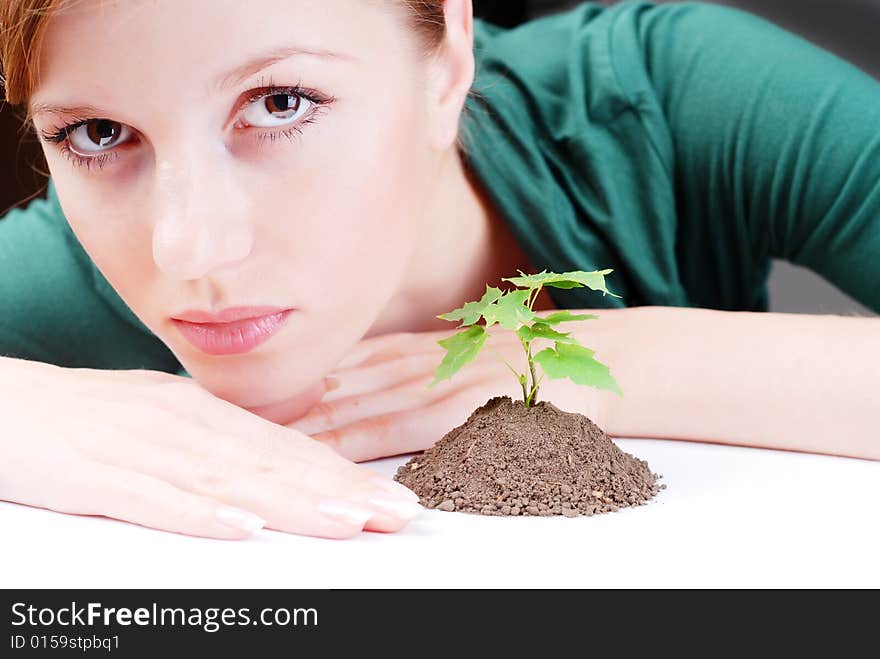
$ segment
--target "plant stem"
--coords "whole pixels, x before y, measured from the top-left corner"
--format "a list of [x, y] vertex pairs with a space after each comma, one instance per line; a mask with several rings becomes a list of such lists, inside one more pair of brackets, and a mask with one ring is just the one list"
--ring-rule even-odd
[[533, 391], [537, 392], [537, 388], [542, 380], [543, 380], [543, 373], [541, 377], [538, 381], [539, 382], [535, 384]]
[[538, 386], [533, 358], [531, 351], [531, 341], [526, 341], [521, 338], [521, 342], [526, 352], [527, 360], [529, 369], [529, 373], [531, 376], [531, 386], [528, 393], [527, 394], [524, 386], [524, 402], [527, 408], [536, 402]]
[[[531, 387], [527, 393], [525, 385], [523, 385], [523, 392], [524, 402], [527, 408], [536, 402], [538, 386], [533, 359], [531, 351], [531, 341], [520, 340], [526, 352], [528, 366], [531, 377]], [[530, 291], [530, 298], [528, 304], [529, 311], [532, 311], [535, 303], [539, 295], [542, 288], [540, 283], [532, 295]]]
[[[527, 360], [530, 367], [530, 372], [533, 377], [533, 370], [531, 370], [531, 362], [532, 364], [530, 349], [530, 342], [525, 341], [521, 336], [520, 338], [521, 344], [526, 352]], [[526, 385], [523, 383], [523, 400], [527, 409], [529, 407], [531, 398], [529, 393], [527, 393]], [[529, 378], [526, 376], [526, 380]]]
[[533, 384], [533, 387], [529, 396], [529, 403], [533, 405], [537, 402], [538, 382], [536, 378], [534, 363], [532, 354], [531, 353], [531, 342], [529, 342], [527, 346], [527, 352], [529, 369], [531, 376], [531, 380]]
[[539, 284], [537, 288], [535, 289], [535, 293], [533, 297], [530, 299], [529, 306], [529, 310], [532, 311], [537, 298], [538, 297], [540, 293], [542, 288], [542, 284]]

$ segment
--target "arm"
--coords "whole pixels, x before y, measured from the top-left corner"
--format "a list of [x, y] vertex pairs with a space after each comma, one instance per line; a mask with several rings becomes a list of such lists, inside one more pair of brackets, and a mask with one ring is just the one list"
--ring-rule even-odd
[[728, 311], [653, 306], [601, 311], [599, 321], [584, 321], [576, 331], [584, 345], [597, 345], [597, 357], [609, 366], [625, 396], [600, 391], [606, 406], [607, 432], [613, 436], [681, 439], [820, 453], [880, 460], [880, 442], [877, 431], [880, 389], [880, 318]]
[[188, 379], [145, 369], [115, 369], [67, 368], [48, 363], [0, 356], [0, 496], [1, 500], [77, 515], [100, 515], [168, 531], [209, 538], [242, 539], [264, 526], [286, 532], [333, 538], [351, 537], [365, 530], [389, 532], [401, 529], [419, 510], [416, 494], [371, 470], [358, 468], [301, 434], [279, 427], [216, 397]]
[[[565, 323], [565, 329], [609, 368], [624, 394], [576, 384], [568, 379], [543, 379], [538, 397], [564, 410], [584, 414], [613, 437], [676, 439], [827, 454], [880, 460], [877, 417], [880, 404], [880, 319], [654, 306], [641, 306], [619, 309], [580, 309], [573, 312], [597, 314], [598, 319]], [[408, 332], [373, 336], [360, 342], [333, 370], [334, 387], [306, 415], [287, 424], [358, 462], [427, 449], [492, 397], [504, 395], [521, 400], [521, 388], [500, 358], [523, 365], [522, 347], [515, 334], [496, 328], [490, 331], [491, 350], [484, 350], [457, 376], [427, 389], [443, 354], [436, 342], [451, 332]]]

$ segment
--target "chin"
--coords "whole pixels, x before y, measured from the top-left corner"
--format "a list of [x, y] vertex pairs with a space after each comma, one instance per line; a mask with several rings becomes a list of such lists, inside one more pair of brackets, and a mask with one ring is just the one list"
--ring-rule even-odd
[[187, 372], [205, 389], [217, 397], [244, 408], [270, 408], [280, 403], [286, 405], [291, 400], [308, 395], [309, 391], [323, 385], [323, 379], [333, 365], [310, 364], [288, 358], [271, 357], [267, 359], [257, 359], [217, 360], [210, 364], [200, 363]]

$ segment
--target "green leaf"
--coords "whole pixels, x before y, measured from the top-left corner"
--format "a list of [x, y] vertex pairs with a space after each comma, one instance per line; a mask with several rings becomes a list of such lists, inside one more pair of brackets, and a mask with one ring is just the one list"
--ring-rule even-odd
[[566, 310], [551, 313], [540, 321], [540, 322], [551, 325], [563, 322], [584, 320], [591, 319], [598, 319], [600, 316], [589, 314], [581, 314], [575, 315]]
[[559, 280], [561, 276], [556, 273], [548, 272], [546, 269], [540, 273], [532, 274], [527, 274], [519, 269], [520, 277], [507, 278], [503, 278], [502, 281], [509, 281], [519, 288], [537, 288], [538, 286], [545, 285], [550, 281]]
[[516, 330], [519, 325], [531, 322], [538, 317], [526, 306], [530, 294], [529, 290], [513, 290], [507, 292], [493, 305], [487, 308], [483, 313], [489, 327], [493, 322], [497, 322], [505, 328], [511, 330]]
[[559, 274], [545, 271], [537, 274], [527, 275], [520, 270], [520, 277], [502, 279], [502, 281], [508, 281], [519, 287], [533, 289], [539, 286], [548, 286], [565, 289], [587, 286], [593, 290], [603, 291], [603, 295], [608, 294], [620, 298], [621, 296], [612, 293], [607, 289], [604, 279], [605, 275], [610, 274], [614, 269], [605, 269], [594, 271], [572, 271]]
[[551, 326], [540, 321], [536, 321], [532, 326], [523, 325], [517, 332], [523, 340], [529, 342], [539, 338], [543, 338], [564, 343], [576, 343], [576, 339], [570, 337], [570, 333], [561, 333], [554, 330]]
[[451, 321], [462, 321], [460, 327], [472, 325], [479, 321], [486, 309], [502, 296], [502, 291], [498, 288], [486, 286], [486, 291], [480, 300], [476, 302], [468, 302], [461, 307], [450, 312], [437, 316], [439, 318]]
[[547, 377], [554, 379], [568, 378], [578, 384], [614, 391], [619, 395], [623, 395], [617, 383], [611, 374], [608, 367], [593, 358], [594, 351], [579, 345], [573, 345], [557, 342], [555, 348], [548, 348], [540, 352], [533, 357], [534, 361], [540, 365]]
[[429, 389], [442, 380], [450, 378], [465, 365], [474, 360], [488, 337], [488, 334], [482, 325], [472, 325], [472, 326], [454, 335], [436, 342], [447, 350], [446, 354], [435, 372], [433, 381], [429, 385]]

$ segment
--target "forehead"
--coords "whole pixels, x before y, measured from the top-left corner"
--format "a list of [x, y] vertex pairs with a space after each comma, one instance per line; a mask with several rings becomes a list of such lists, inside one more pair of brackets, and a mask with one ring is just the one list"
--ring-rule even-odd
[[346, 58], [379, 63], [400, 39], [398, 22], [377, 3], [358, 0], [152, 0], [82, 0], [61, 10], [50, 20], [40, 55], [38, 85], [34, 95], [35, 104], [65, 100], [73, 84], [97, 106], [99, 98], [120, 94], [144, 98], [179, 92], [182, 85], [205, 94], [225, 83], [234, 83], [234, 72], [256, 56], [280, 55], [286, 50], [339, 55]]

